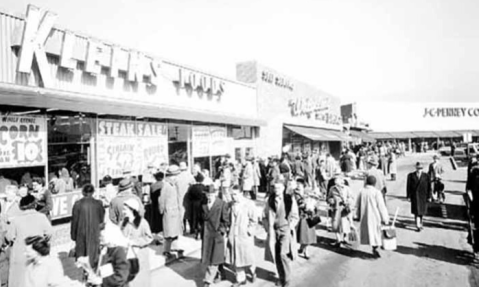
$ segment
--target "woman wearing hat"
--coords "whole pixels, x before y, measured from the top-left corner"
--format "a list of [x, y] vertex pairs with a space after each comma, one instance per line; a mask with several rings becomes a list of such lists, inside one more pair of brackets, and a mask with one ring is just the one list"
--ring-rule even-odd
[[294, 192], [294, 196], [297, 202], [299, 214], [300, 219], [297, 228], [297, 239], [300, 246], [299, 254], [303, 254], [304, 258], [309, 259], [307, 249], [308, 246], [316, 243], [316, 235], [315, 226], [308, 225], [308, 221], [317, 213], [316, 201], [318, 197], [314, 195], [312, 188], [305, 189], [305, 182], [303, 178], [299, 178], [295, 181], [297, 182], [297, 186]]
[[[73, 281], [67, 277], [63, 275], [63, 267], [59, 258], [50, 254], [50, 239], [43, 236], [30, 236], [25, 239], [26, 249], [25, 251], [27, 262], [25, 277], [25, 287], [42, 287], [46, 286], [50, 287], [75, 286], [83, 286], [83, 284], [77, 281]], [[76, 285], [72, 285], [73, 282]]]
[[353, 194], [349, 187], [345, 185], [345, 180], [341, 176], [337, 176], [335, 180], [335, 184], [330, 190], [328, 198], [328, 203], [330, 204], [332, 211], [332, 231], [336, 233], [336, 237], [337, 241], [334, 245], [338, 247], [343, 243], [347, 243], [347, 236], [350, 232], [352, 219], [352, 207], [355, 201]]
[[121, 226], [122, 231], [128, 242], [128, 256], [136, 256], [139, 260], [140, 268], [139, 272], [130, 284], [130, 287], [138, 287], [151, 286], [150, 275], [149, 252], [147, 248], [153, 241], [153, 237], [148, 223], [139, 213], [140, 209], [140, 205], [138, 201], [134, 199], [128, 199], [124, 204], [123, 215], [124, 213], [124, 220]]
[[25, 238], [32, 236], [46, 236], [51, 237], [53, 232], [51, 224], [45, 215], [36, 211], [36, 200], [34, 196], [30, 195], [27, 195], [20, 200], [20, 208], [22, 211], [19, 215], [12, 219], [7, 229], [7, 240], [13, 243], [10, 256], [9, 282], [8, 287], [25, 287], [25, 275], [27, 259], [25, 255]]

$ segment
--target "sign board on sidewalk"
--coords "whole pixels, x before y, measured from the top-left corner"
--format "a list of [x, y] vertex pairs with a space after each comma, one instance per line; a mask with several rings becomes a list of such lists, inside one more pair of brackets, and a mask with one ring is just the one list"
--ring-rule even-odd
[[42, 117], [10, 116], [3, 116], [0, 120], [0, 168], [5, 168], [35, 166], [39, 166], [46, 165], [47, 157], [47, 142], [46, 119]]
[[75, 202], [83, 197], [81, 191], [74, 191], [76, 192], [71, 192], [52, 195], [53, 207], [51, 213], [52, 220], [64, 218], [72, 216], [72, 210]]

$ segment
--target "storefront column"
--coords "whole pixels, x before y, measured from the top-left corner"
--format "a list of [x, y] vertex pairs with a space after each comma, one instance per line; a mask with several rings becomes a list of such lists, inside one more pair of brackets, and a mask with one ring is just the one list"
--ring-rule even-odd
[[410, 137], [408, 140], [408, 148], [409, 152], [412, 152], [412, 141]]

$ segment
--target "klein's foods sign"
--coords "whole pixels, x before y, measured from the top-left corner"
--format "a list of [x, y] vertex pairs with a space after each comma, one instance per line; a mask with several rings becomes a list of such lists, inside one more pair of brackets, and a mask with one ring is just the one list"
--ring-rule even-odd
[[47, 138], [46, 133], [46, 122], [45, 118], [33, 117], [6, 116], [1, 118], [0, 123], [0, 168], [34, 166], [38, 166], [45, 165], [47, 160], [46, 149], [46, 142]]

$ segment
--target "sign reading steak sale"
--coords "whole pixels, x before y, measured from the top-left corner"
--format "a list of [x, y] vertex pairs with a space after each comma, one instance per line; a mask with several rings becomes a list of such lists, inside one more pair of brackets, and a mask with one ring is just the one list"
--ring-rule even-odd
[[33, 117], [6, 116], [1, 118], [0, 123], [0, 168], [34, 166], [38, 166], [45, 165], [47, 160], [46, 149], [46, 142], [47, 138], [46, 133], [46, 122], [45, 118]]

